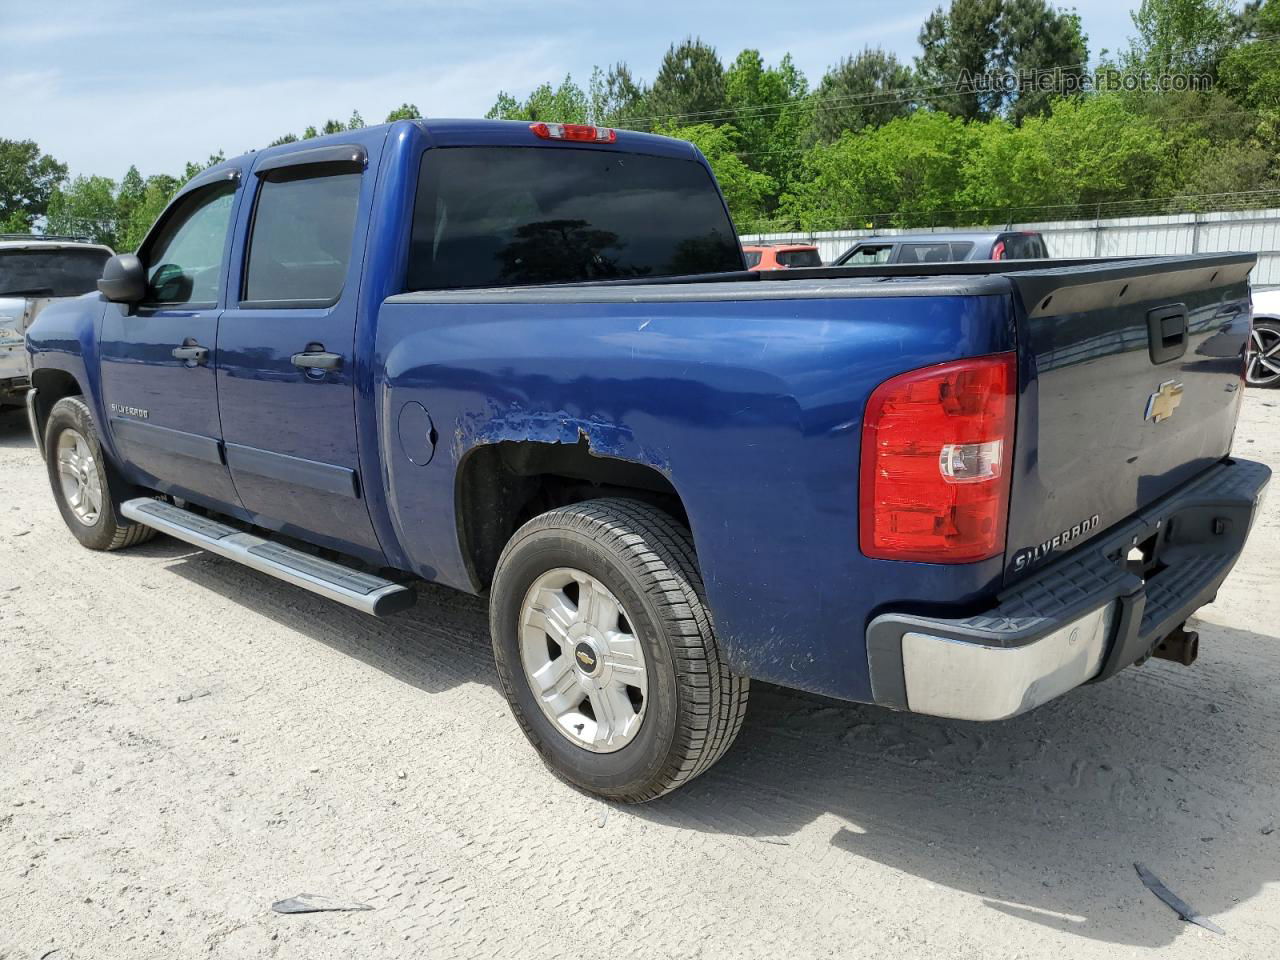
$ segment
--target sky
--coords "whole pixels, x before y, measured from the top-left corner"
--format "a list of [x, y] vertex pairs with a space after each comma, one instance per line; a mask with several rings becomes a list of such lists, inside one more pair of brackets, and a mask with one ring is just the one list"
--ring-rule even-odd
[[[893, 3], [843, 2], [643, 2], [421, 0], [285, 0], [143, 3], [136, 0], [48, 0], [42, 3], [0, 0], [0, 32], [7, 54], [0, 62], [0, 138], [33, 140], [77, 174], [101, 174], [117, 179], [134, 163], [143, 174], [180, 172], [188, 160], [202, 160], [220, 150], [231, 156], [356, 110], [371, 124], [407, 100], [431, 117], [483, 116], [503, 88], [520, 98], [541, 83], [571, 75], [585, 87], [593, 66], [626, 61], [637, 76], [651, 81], [670, 43], [692, 34], [715, 46], [726, 64], [743, 48], [754, 47], [772, 64], [789, 51], [813, 84], [842, 57], [879, 44], [910, 63], [921, 23], [939, 1], [899, 0]], [[1102, 0], [1074, 0], [1088, 34], [1090, 55], [1123, 47], [1132, 31], [1128, 5]]]

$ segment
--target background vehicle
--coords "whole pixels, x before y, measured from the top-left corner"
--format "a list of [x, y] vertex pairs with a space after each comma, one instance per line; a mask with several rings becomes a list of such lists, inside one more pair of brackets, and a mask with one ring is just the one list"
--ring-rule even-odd
[[786, 269], [804, 267], [819, 267], [823, 265], [817, 246], [810, 244], [782, 243], [755, 243], [742, 245], [747, 269], [754, 270]]
[[94, 291], [103, 266], [112, 253], [111, 248], [71, 238], [24, 235], [0, 235], [0, 405], [21, 405], [29, 385], [28, 359], [24, 344], [25, 331], [39, 311], [54, 299], [78, 296]]
[[1253, 320], [1252, 343], [1245, 379], [1250, 387], [1280, 388], [1280, 289], [1253, 293]]
[[96, 297], [53, 304], [32, 325], [30, 417], [65, 524], [86, 547], [113, 550], [162, 531], [376, 616], [412, 604], [415, 576], [488, 596], [497, 673], [517, 719], [553, 770], [581, 787], [628, 802], [655, 798], [708, 769], [730, 745], [745, 715], [749, 677], [896, 709], [978, 720], [1006, 718], [1155, 654], [1190, 663], [1197, 647], [1185, 619], [1212, 596], [1237, 559], [1270, 471], [1229, 457], [1249, 333], [1248, 254], [1120, 260], [992, 263], [989, 269], [911, 264], [750, 272], [706, 160], [688, 143], [637, 133], [545, 122], [403, 121], [270, 148], [213, 166], [183, 188], [138, 250], [108, 261]]
[[904, 234], [884, 237], [870, 237], [860, 240], [832, 263], [838, 266], [852, 266], [882, 263], [935, 263], [974, 260], [1039, 259], [1049, 257], [1042, 235], [1034, 232], [989, 231], [977, 232]]

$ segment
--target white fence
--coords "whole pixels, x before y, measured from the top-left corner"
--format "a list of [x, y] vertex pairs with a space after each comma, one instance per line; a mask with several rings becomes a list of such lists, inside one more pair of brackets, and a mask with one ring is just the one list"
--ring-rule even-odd
[[1258, 253], [1258, 264], [1251, 278], [1254, 288], [1280, 287], [1280, 209], [1261, 209], [1108, 219], [1009, 224], [989, 227], [894, 230], [853, 230], [812, 233], [778, 233], [743, 235], [743, 242], [759, 240], [816, 242], [823, 260], [829, 263], [858, 239], [869, 236], [889, 236], [905, 233], [952, 232], [960, 230], [1002, 229], [1031, 230], [1043, 233], [1051, 256], [1072, 257], [1184, 254], [1233, 251]]

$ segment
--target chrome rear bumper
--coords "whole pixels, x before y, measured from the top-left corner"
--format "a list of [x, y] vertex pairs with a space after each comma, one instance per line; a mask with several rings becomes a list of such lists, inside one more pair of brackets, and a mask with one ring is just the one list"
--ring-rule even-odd
[[[998, 720], [1030, 710], [1083, 683], [1103, 679], [1146, 657], [1153, 647], [1214, 596], [1238, 558], [1272, 473], [1267, 466], [1246, 461], [1226, 461], [1002, 595], [994, 608], [980, 615], [951, 619], [890, 612], [876, 617], [867, 628], [869, 668], [875, 702], [897, 709], [960, 719]], [[1142, 544], [1151, 552], [1144, 576], [1131, 571], [1126, 562], [1131, 547]]]

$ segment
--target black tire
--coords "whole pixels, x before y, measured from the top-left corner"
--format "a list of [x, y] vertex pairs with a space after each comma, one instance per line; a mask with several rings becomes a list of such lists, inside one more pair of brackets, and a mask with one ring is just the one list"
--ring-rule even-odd
[[[95, 550], [115, 550], [135, 545], [150, 539], [156, 534], [152, 528], [132, 522], [120, 515], [119, 507], [122, 502], [143, 493], [124, 482], [104, 456], [90, 408], [79, 396], [60, 399], [51, 410], [45, 429], [44, 439], [48, 476], [56, 503], [69, 530], [83, 546]], [[82, 521], [68, 501], [59, 474], [58, 450], [60, 437], [68, 430], [74, 430], [84, 438], [92, 453], [93, 461], [91, 469], [96, 473], [101, 494], [101, 507], [92, 523]]]
[[[668, 515], [643, 503], [622, 499], [597, 499], [550, 511], [526, 523], [510, 540], [499, 561], [491, 590], [490, 619], [495, 658], [503, 690], [523, 731], [553, 771], [568, 782], [605, 798], [626, 802], [646, 802], [665, 794], [705, 771], [724, 754], [741, 728], [748, 697], [749, 679], [731, 673], [721, 658], [704, 600], [703, 586], [689, 532]], [[582, 570], [607, 586], [629, 615], [645, 654], [648, 690], [643, 721], [633, 739], [614, 753], [595, 753], [572, 742], [542, 713], [526, 675], [519, 648], [519, 614], [530, 586], [543, 574], [560, 566]]]
[[1253, 325], [1255, 332], [1254, 340], [1250, 344], [1251, 356], [1246, 373], [1246, 382], [1248, 387], [1266, 389], [1280, 389], [1280, 374], [1260, 364], [1254, 356], [1257, 351], [1257, 342], [1260, 338], [1264, 347], [1269, 351], [1280, 343], [1280, 320], [1268, 318], [1256, 318]]

